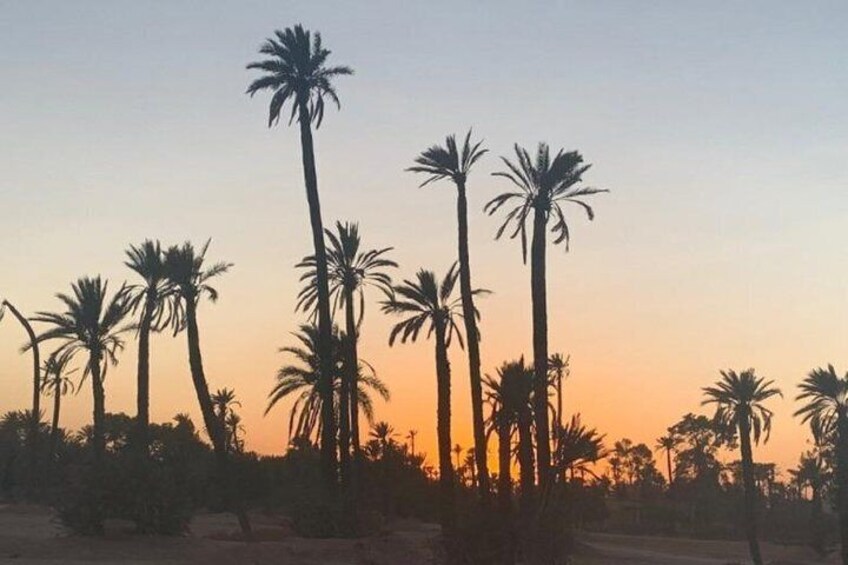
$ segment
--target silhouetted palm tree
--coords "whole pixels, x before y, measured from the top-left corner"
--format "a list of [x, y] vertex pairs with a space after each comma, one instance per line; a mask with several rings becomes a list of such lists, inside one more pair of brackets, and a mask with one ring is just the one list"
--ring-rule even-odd
[[563, 429], [563, 408], [562, 381], [570, 375], [570, 367], [569, 369], [570, 356], [563, 357], [561, 353], [556, 353], [549, 357], [548, 363], [549, 377], [555, 389], [556, 399], [556, 429]]
[[801, 392], [795, 399], [806, 403], [794, 414], [801, 417], [803, 422], [809, 422], [816, 435], [830, 438], [835, 450], [836, 506], [839, 517], [839, 523], [842, 563], [848, 565], [848, 374], [840, 378], [832, 365], [828, 365], [827, 369], [819, 368], [812, 370], [799, 386]]
[[[21, 325], [24, 329], [28, 338], [28, 345], [25, 349], [31, 349], [32, 353], [33, 371], [33, 377], [32, 406], [31, 413], [37, 416], [33, 421], [34, 428], [33, 433], [37, 428], [41, 416], [40, 402], [40, 396], [41, 378], [40, 369], [41, 362], [37, 338], [32, 326], [27, 318], [21, 314], [19, 310], [10, 302], [5, 298], [0, 305], [0, 319], [2, 319], [4, 313], [7, 308]], [[37, 432], [32, 434], [32, 454], [34, 458], [37, 449], [36, 442], [38, 436]]]
[[667, 465], [668, 481], [669, 489], [673, 483], [672, 452], [676, 450], [682, 439], [670, 430], [669, 430], [668, 434], [657, 439], [656, 448], [659, 450], [664, 450], [666, 453]]
[[227, 423], [227, 421], [231, 414], [235, 414], [234, 409], [235, 406], [241, 406], [240, 400], [238, 401], [234, 390], [225, 387], [216, 391], [211, 397], [214, 409], [225, 435], [225, 444], [228, 449], [234, 450], [233, 437], [232, 432]]
[[241, 423], [242, 419], [236, 412], [230, 409], [225, 419], [224, 423], [228, 438], [229, 448], [236, 453], [243, 453], [244, 443], [239, 434], [244, 431], [244, 427]]
[[59, 425], [61, 402], [61, 397], [75, 390], [75, 386], [69, 376], [77, 371], [77, 369], [67, 369], [72, 357], [67, 352], [61, 355], [51, 354], [43, 366], [43, 377], [41, 389], [45, 394], [53, 396], [53, 408], [51, 430], [51, 457], [55, 455], [58, 444], [60, 430]]
[[589, 428], [581, 422], [580, 414], [575, 414], [566, 425], [558, 429], [557, 455], [556, 460], [559, 467], [558, 471], [564, 474], [566, 470], [569, 470], [572, 480], [577, 472], [593, 474], [592, 466], [608, 454], [603, 444], [605, 435], [601, 434], [594, 428]]
[[408, 431], [407, 437], [410, 441], [410, 453], [413, 457], [416, 455], [415, 444], [415, 439], [418, 434], [417, 430], [412, 429]]
[[217, 301], [218, 291], [209, 284], [211, 280], [225, 273], [232, 267], [231, 263], [220, 262], [207, 267], [205, 263], [210, 239], [198, 253], [190, 242], [171, 247], [165, 252], [164, 262], [167, 279], [174, 289], [174, 314], [172, 318], [173, 332], [186, 331], [190, 372], [207, 433], [213, 445], [219, 476], [225, 495], [230, 501], [244, 535], [250, 538], [251, 530], [249, 519], [239, 500], [233, 500], [231, 481], [228, 471], [228, 462], [225, 438], [225, 431], [215, 413], [203, 365], [197, 316], [197, 307], [201, 299], [207, 297], [213, 302]]
[[506, 204], [513, 205], [496, 234], [499, 239], [509, 226], [513, 226], [510, 238], [520, 236], [523, 257], [526, 263], [527, 249], [526, 228], [532, 212], [531, 279], [533, 322], [533, 337], [536, 439], [540, 480], [545, 483], [549, 475], [551, 461], [550, 446], [551, 439], [547, 405], [548, 341], [546, 275], [546, 234], [550, 219], [554, 222], [550, 229], [554, 236], [554, 244], [564, 242], [567, 250], [570, 238], [568, 225], [562, 207], [569, 203], [578, 205], [585, 210], [590, 220], [594, 217], [593, 209], [582, 199], [605, 190], [581, 186], [582, 176], [591, 165], [583, 165], [583, 158], [577, 151], [565, 152], [561, 150], [551, 159], [548, 145], [540, 142], [534, 162], [525, 149], [515, 145], [517, 165], [502, 157], [508, 170], [494, 173], [513, 182], [520, 190], [501, 194], [487, 203], [484, 209], [490, 216]]
[[[339, 434], [342, 477], [343, 483], [349, 466], [349, 455], [351, 443], [355, 455], [360, 451], [359, 419], [359, 404], [356, 399], [358, 367], [358, 341], [359, 331], [364, 315], [365, 287], [373, 286], [387, 292], [391, 291], [391, 280], [386, 270], [397, 267], [397, 263], [385, 257], [392, 247], [362, 251], [358, 224], [336, 222], [336, 233], [329, 230], [325, 231], [329, 246], [327, 253], [330, 298], [334, 312], [343, 307], [345, 314], [345, 335], [349, 337], [345, 342], [346, 370], [342, 376], [342, 388], [340, 400]], [[298, 296], [298, 309], [317, 314], [316, 306], [318, 297], [317, 267], [314, 255], [305, 258], [297, 267], [306, 269], [300, 280], [305, 284]], [[358, 301], [358, 314], [354, 309]]]
[[[279, 402], [294, 395], [295, 400], [290, 410], [288, 444], [300, 438], [311, 438], [313, 434], [320, 434], [321, 421], [320, 417], [322, 398], [319, 389], [321, 367], [318, 358], [318, 330], [315, 325], [301, 325], [300, 331], [294, 334], [301, 345], [281, 348], [281, 351], [292, 355], [297, 362], [285, 365], [279, 369], [276, 377], [277, 381], [269, 395], [269, 401], [265, 411], [265, 415]], [[367, 421], [371, 423], [374, 418], [374, 407], [369, 391], [375, 392], [386, 401], [389, 397], [389, 392], [385, 385], [374, 373], [373, 368], [366, 362], [360, 359], [360, 368], [357, 379], [358, 393], [358, 403], [362, 408]], [[341, 354], [340, 336], [336, 333], [334, 339], [336, 344], [333, 348], [336, 359], [334, 363], [335, 373], [332, 377], [337, 398], [340, 388], [338, 375], [342, 372], [343, 360]], [[336, 407], [340, 404], [336, 397], [334, 403]]]
[[439, 180], [448, 179], [453, 182], [457, 190], [457, 210], [459, 277], [465, 327], [468, 346], [469, 372], [470, 376], [474, 443], [479, 481], [480, 494], [486, 500], [489, 492], [489, 479], [486, 450], [486, 438], [484, 424], [480, 353], [479, 347], [480, 335], [478, 330], [472, 290], [470, 260], [466, 187], [468, 176], [473, 166], [488, 150], [481, 147], [482, 141], [471, 144], [471, 132], [470, 129], [465, 138], [462, 148], [458, 148], [455, 135], [448, 135], [444, 146], [434, 145], [422, 152], [415, 160], [416, 165], [409, 167], [408, 171], [425, 174], [429, 176], [420, 186], [422, 187]]
[[137, 335], [138, 340], [136, 441], [140, 452], [146, 454], [148, 450], [149, 434], [150, 333], [161, 331], [170, 324], [171, 306], [171, 289], [165, 274], [164, 257], [160, 243], [146, 239], [140, 246], [131, 245], [126, 252], [128, 258], [124, 264], [142, 279], [144, 283], [128, 286], [128, 305], [132, 312], [138, 316]]
[[402, 284], [394, 286], [394, 295], [383, 303], [383, 312], [403, 316], [403, 320], [395, 325], [390, 332], [389, 345], [393, 345], [398, 338], [402, 344], [408, 341], [415, 342], [425, 327], [427, 337], [434, 336], [437, 380], [437, 426], [441, 504], [441, 525], [446, 536], [452, 540], [455, 523], [455, 502], [453, 468], [451, 462], [451, 415], [450, 408], [451, 386], [451, 374], [447, 353], [454, 334], [462, 347], [463, 340], [455, 319], [460, 316], [461, 300], [453, 297], [458, 274], [454, 264], [440, 283], [432, 271], [419, 270], [414, 280], [405, 279]]
[[38, 312], [33, 321], [46, 324], [51, 327], [37, 336], [37, 342], [59, 340], [62, 344], [55, 350], [55, 355], [73, 357], [81, 351], [89, 355], [83, 373], [83, 378], [90, 377], [93, 396], [93, 414], [92, 437], [96, 464], [99, 466], [105, 447], [104, 437], [105, 401], [104, 381], [108, 366], [117, 363], [117, 352], [123, 348], [123, 341], [119, 335], [130, 328], [120, 327], [127, 313], [126, 295], [123, 288], [110, 298], [107, 294], [108, 284], [99, 277], [92, 278], [84, 277], [72, 284], [72, 295], [60, 293], [55, 296], [65, 305], [66, 311], [62, 313]]
[[332, 409], [332, 382], [328, 380], [331, 372], [332, 322], [330, 308], [328, 269], [320, 204], [311, 125], [320, 126], [324, 115], [325, 97], [340, 106], [332, 80], [339, 76], [352, 74], [353, 70], [345, 66], [325, 66], [331, 52], [323, 47], [319, 33], [312, 34], [300, 25], [275, 32], [274, 37], [268, 38], [258, 51], [268, 59], [248, 64], [246, 68], [259, 70], [266, 73], [251, 83], [246, 91], [252, 96], [259, 91], [268, 90], [273, 92], [269, 108], [269, 127], [279, 122], [281, 109], [290, 100], [292, 107], [289, 124], [297, 118], [300, 129], [302, 160], [316, 262], [317, 304], [321, 359], [326, 365], [322, 374], [328, 375], [321, 388], [324, 408], [321, 448], [325, 484], [329, 491], [335, 491], [336, 473], [335, 424]]
[[746, 531], [751, 557], [756, 565], [762, 565], [762, 558], [757, 537], [756, 510], [756, 487], [754, 479], [754, 467], [751, 440], [758, 445], [762, 435], [764, 443], [768, 441], [771, 428], [772, 411], [762, 404], [771, 397], [783, 395], [773, 382], [757, 376], [752, 368], [740, 373], [730, 370], [721, 372], [722, 378], [713, 386], [703, 388], [705, 398], [701, 404], [716, 404], [714, 421], [724, 429], [737, 431], [740, 439], [741, 459], [744, 489]]

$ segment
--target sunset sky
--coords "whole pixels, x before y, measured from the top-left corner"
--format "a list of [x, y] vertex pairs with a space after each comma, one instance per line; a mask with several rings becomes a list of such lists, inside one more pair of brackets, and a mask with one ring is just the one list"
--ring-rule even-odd
[[[236, 263], [218, 285], [221, 301], [200, 307], [202, 347], [211, 388], [234, 387], [241, 401], [249, 448], [269, 454], [284, 448], [288, 403], [262, 417], [281, 354], [303, 317], [293, 311], [299, 276], [292, 266], [312, 249], [296, 128], [266, 128], [268, 97], [243, 94], [254, 74], [244, 69], [271, 31], [298, 23], [321, 31], [333, 63], [351, 65], [357, 74], [336, 81], [343, 109], [329, 111], [315, 139], [325, 226], [338, 219], [359, 221], [366, 247], [394, 246], [399, 279], [424, 266], [442, 274], [455, 259], [455, 192], [448, 182], [417, 189], [420, 179], [404, 171], [418, 152], [472, 126], [490, 150], [469, 179], [473, 281], [494, 293], [480, 301], [483, 367], [490, 374], [502, 361], [531, 355], [529, 272], [516, 241], [493, 241], [499, 219], [483, 216], [482, 204], [509, 186], [491, 174], [515, 144], [580, 150], [593, 166], [584, 179], [612, 192], [593, 198], [597, 219], [590, 224], [579, 209], [571, 209], [572, 249], [549, 248], [549, 349], [572, 355], [572, 378], [566, 384], [566, 408], [607, 434], [607, 443], [625, 437], [650, 444], [687, 411], [700, 411], [701, 388], [717, 379], [719, 369], [752, 367], [781, 386], [771, 442], [755, 451], [755, 458], [791, 467], [806, 444], [807, 432], [792, 415], [797, 384], [810, 369], [830, 362], [848, 371], [848, 33], [848, 4], [840, 1], [715, 3], [677, 2], [497, 3], [299, 2], [0, 2], [0, 294], [28, 313], [60, 307], [54, 296], [79, 275], [103, 274], [115, 289], [132, 274], [122, 266], [124, 248], [149, 237], [167, 243], [214, 238], [209, 258]], [[435, 456], [435, 377], [432, 341], [388, 347], [389, 320], [370, 295], [360, 353], [389, 385], [393, 399], [376, 409], [400, 434], [419, 429], [417, 446]], [[182, 336], [153, 338], [151, 418], [160, 422], [186, 410], [200, 423]], [[30, 403], [29, 358], [18, 353], [25, 334], [9, 315], [0, 324], [0, 414]], [[107, 380], [107, 411], [135, 412], [135, 343], [129, 334], [127, 346]], [[462, 351], [452, 349], [454, 442], [471, 445], [467, 366]], [[91, 421], [89, 386], [66, 402], [62, 424], [75, 429]]]

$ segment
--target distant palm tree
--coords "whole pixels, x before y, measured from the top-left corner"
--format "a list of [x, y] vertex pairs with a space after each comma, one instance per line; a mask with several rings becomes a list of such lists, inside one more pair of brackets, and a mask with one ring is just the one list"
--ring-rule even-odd
[[801, 417], [803, 422], [809, 422], [815, 435], [828, 439], [835, 449], [835, 465], [836, 507], [839, 517], [842, 563], [848, 565], [848, 374], [839, 377], [832, 365], [828, 365], [827, 369], [819, 368], [812, 370], [799, 386], [801, 392], [795, 399], [806, 403], [794, 413]]
[[[281, 348], [282, 352], [287, 353], [294, 357], [296, 363], [284, 365], [278, 371], [275, 384], [270, 393], [265, 415], [279, 402], [294, 395], [295, 400], [290, 410], [288, 444], [300, 438], [310, 438], [316, 433], [320, 436], [321, 418], [320, 420], [322, 398], [319, 389], [321, 367], [318, 358], [318, 328], [313, 325], [302, 325], [299, 332], [294, 334], [301, 345]], [[374, 406], [369, 391], [372, 391], [385, 400], [389, 399], [389, 392], [385, 385], [374, 373], [373, 368], [366, 362], [360, 359], [360, 369], [357, 377], [358, 395], [358, 403], [362, 408], [367, 421], [371, 423], [374, 419]], [[337, 332], [334, 338], [335, 370], [333, 378], [335, 394], [334, 405], [339, 406], [339, 377], [344, 361], [341, 356], [341, 337]]]
[[[352, 444], [354, 454], [358, 454], [360, 447], [359, 420], [359, 405], [355, 392], [358, 388], [356, 381], [358, 373], [358, 341], [359, 331], [364, 315], [365, 287], [372, 286], [387, 292], [391, 292], [391, 279], [386, 270], [397, 267], [395, 262], [385, 257], [392, 247], [362, 251], [358, 224], [336, 222], [336, 232], [325, 230], [329, 246], [327, 253], [330, 298], [334, 312], [341, 308], [345, 310], [345, 339], [346, 370], [342, 377], [342, 388], [340, 400], [339, 435], [342, 476], [343, 482], [349, 463], [349, 452]], [[298, 309], [317, 314], [316, 306], [318, 297], [317, 267], [314, 255], [305, 258], [298, 266], [307, 270], [300, 278], [304, 285], [298, 296]], [[358, 301], [359, 311], [355, 312], [355, 306]]]
[[78, 369], [67, 369], [72, 357], [67, 353], [60, 355], [53, 354], [49, 356], [43, 367], [42, 393], [54, 396], [51, 430], [51, 456], [55, 456], [60, 432], [59, 424], [61, 401], [62, 396], [74, 391], [75, 387], [70, 377]]
[[370, 437], [377, 442], [383, 455], [388, 451], [389, 447], [395, 445], [395, 439], [396, 435], [393, 427], [385, 421], [380, 421], [373, 424], [370, 434]]
[[139, 246], [131, 245], [126, 252], [127, 258], [125, 265], [139, 276], [144, 281], [140, 284], [128, 286], [128, 305], [132, 312], [138, 316], [137, 334], [138, 340], [136, 441], [140, 452], [146, 454], [148, 450], [149, 439], [150, 367], [150, 333], [162, 331], [171, 323], [170, 317], [172, 313], [171, 290], [165, 271], [164, 257], [161, 245], [158, 241], [146, 240]]
[[89, 376], [92, 384], [93, 404], [92, 442], [98, 473], [105, 446], [104, 432], [105, 408], [105, 398], [104, 381], [108, 366], [117, 364], [117, 354], [125, 345], [120, 335], [130, 328], [121, 326], [127, 313], [126, 294], [123, 287], [110, 298], [108, 294], [108, 283], [98, 278], [83, 277], [72, 284], [72, 294], [59, 293], [55, 296], [65, 305], [66, 311], [62, 313], [38, 312], [32, 321], [46, 324], [50, 327], [37, 337], [38, 342], [58, 340], [62, 343], [53, 354], [60, 356], [66, 355], [71, 358], [81, 351], [89, 355], [83, 373], [83, 379]]
[[455, 469], [456, 472], [459, 473], [461, 466], [460, 458], [462, 454], [463, 450], [462, 446], [459, 444], [455, 444], [453, 448], [453, 452], [456, 458]]
[[235, 451], [234, 438], [230, 427], [227, 422], [230, 416], [235, 414], [233, 407], [242, 405], [237, 398], [234, 390], [225, 387], [216, 391], [211, 397], [215, 412], [220, 422], [221, 427], [224, 431], [226, 448]]
[[668, 434], [657, 439], [656, 448], [659, 450], [664, 450], [666, 453], [667, 463], [668, 483], [670, 488], [673, 482], [672, 453], [682, 441], [680, 437], [669, 430]]
[[276, 30], [273, 38], [268, 38], [258, 51], [268, 59], [248, 64], [246, 68], [259, 70], [266, 73], [251, 83], [246, 92], [252, 96], [263, 89], [273, 91], [269, 109], [269, 127], [279, 122], [281, 110], [288, 100], [292, 102], [289, 124], [296, 118], [300, 127], [302, 160], [316, 263], [318, 324], [320, 332], [320, 357], [325, 366], [322, 373], [327, 376], [321, 387], [323, 402], [321, 449], [325, 486], [331, 492], [335, 491], [336, 475], [335, 424], [332, 409], [332, 382], [328, 380], [331, 370], [332, 322], [330, 308], [328, 266], [320, 204], [311, 125], [319, 128], [324, 117], [325, 97], [341, 107], [332, 81], [337, 77], [354, 74], [351, 68], [344, 66], [325, 66], [331, 52], [323, 47], [320, 33], [313, 34], [299, 25], [282, 31]]
[[573, 480], [576, 473], [588, 473], [593, 475], [592, 466], [608, 454], [603, 444], [605, 436], [597, 432], [596, 428], [589, 428], [581, 422], [580, 414], [575, 414], [566, 425], [558, 430], [557, 454], [558, 470], [564, 474], [567, 469]]
[[[40, 404], [41, 376], [40, 371], [41, 367], [40, 354], [36, 335], [28, 319], [10, 302], [6, 298], [0, 304], [0, 319], [2, 319], [4, 313], [7, 308], [21, 325], [24, 329], [28, 338], [28, 346], [23, 349], [31, 349], [32, 353], [33, 371], [33, 378], [32, 405], [31, 414], [37, 415], [32, 421], [34, 427], [32, 431], [36, 432], [41, 413]], [[37, 433], [33, 433], [32, 452], [35, 457], [36, 448]]]
[[461, 300], [453, 297], [458, 274], [454, 264], [439, 283], [433, 271], [419, 270], [414, 280], [404, 280], [402, 284], [394, 286], [394, 295], [383, 303], [383, 312], [405, 317], [390, 331], [389, 346], [399, 339], [401, 343], [415, 342], [425, 327], [427, 336], [434, 336], [437, 380], [437, 426], [441, 507], [441, 523], [444, 533], [449, 539], [453, 538], [455, 523], [455, 501], [453, 469], [451, 461], [451, 415], [450, 411], [451, 375], [447, 352], [454, 336], [463, 347], [463, 340], [455, 319], [460, 316]]
[[407, 437], [410, 441], [410, 453], [413, 457], [416, 455], [415, 444], [415, 439], [418, 434], [417, 430], [412, 429], [408, 431]]
[[582, 198], [607, 190], [581, 186], [582, 177], [591, 165], [583, 165], [583, 158], [578, 151], [565, 152], [561, 150], [552, 158], [547, 144], [540, 142], [534, 162], [527, 151], [516, 144], [514, 148], [518, 165], [503, 157], [502, 160], [508, 170], [494, 173], [513, 182], [521, 190], [501, 194], [488, 202], [484, 209], [490, 216], [506, 204], [513, 205], [496, 234], [496, 240], [512, 225], [510, 238], [520, 236], [523, 257], [526, 263], [527, 249], [527, 226], [532, 211], [531, 278], [533, 321], [534, 386], [536, 439], [540, 481], [547, 482], [551, 463], [550, 450], [551, 438], [547, 407], [548, 341], [546, 276], [546, 237], [549, 221], [555, 221], [550, 229], [555, 236], [553, 244], [564, 242], [568, 250], [570, 233], [562, 207], [569, 202], [585, 209], [590, 221], [594, 216], [593, 210]]
[[488, 150], [481, 147], [482, 141], [471, 144], [471, 132], [470, 129], [465, 138], [462, 148], [458, 148], [455, 135], [448, 135], [444, 146], [434, 145], [422, 152], [415, 160], [416, 165], [409, 167], [408, 171], [425, 174], [429, 176], [420, 186], [422, 187], [439, 180], [448, 179], [453, 182], [457, 190], [457, 215], [458, 237], [459, 275], [463, 310], [463, 317], [468, 345], [469, 372], [470, 376], [474, 444], [480, 493], [484, 500], [488, 498], [490, 486], [487, 459], [486, 438], [484, 424], [480, 353], [479, 347], [480, 335], [478, 329], [472, 290], [470, 260], [466, 187], [468, 176], [473, 166]]
[[548, 363], [549, 377], [553, 382], [556, 395], [556, 429], [559, 430], [563, 428], [563, 408], [562, 381], [570, 375], [570, 369], [569, 364], [570, 360], [570, 356], [563, 357], [561, 353], [556, 353], [549, 357]]
[[737, 374], [734, 370], [721, 371], [722, 378], [713, 386], [703, 388], [705, 398], [701, 404], [716, 404], [714, 421], [724, 429], [737, 431], [739, 435], [744, 491], [746, 531], [751, 557], [755, 565], [762, 565], [762, 558], [757, 537], [756, 508], [756, 490], [751, 440], [757, 445], [762, 435], [764, 443], [768, 441], [771, 428], [772, 411], [765, 407], [763, 403], [774, 396], [782, 396], [780, 390], [774, 386], [774, 382], [757, 376], [752, 368]]
[[[210, 240], [198, 252], [191, 243], [187, 242], [180, 246], [172, 246], [165, 253], [164, 262], [167, 279], [174, 289], [174, 314], [172, 318], [172, 326], [175, 333], [186, 330], [189, 363], [192, 380], [207, 432], [213, 446], [220, 478], [226, 497], [232, 499], [232, 489], [229, 483], [228, 462], [225, 439], [225, 431], [215, 413], [203, 365], [197, 316], [197, 307], [201, 299], [207, 297], [213, 302], [217, 301], [218, 291], [209, 284], [211, 280], [225, 273], [232, 267], [231, 263], [220, 262], [207, 267], [205, 263]], [[251, 537], [251, 526], [240, 500], [230, 500], [243, 533], [247, 537]]]
[[244, 448], [244, 441], [240, 438], [239, 434], [244, 431], [244, 427], [241, 423], [242, 419], [236, 412], [230, 409], [224, 422], [225, 428], [226, 429], [231, 450], [236, 453], [242, 453]]

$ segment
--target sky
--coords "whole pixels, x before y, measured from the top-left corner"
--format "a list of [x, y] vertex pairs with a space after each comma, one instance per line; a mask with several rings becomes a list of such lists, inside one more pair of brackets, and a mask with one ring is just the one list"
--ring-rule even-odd
[[[784, 391], [774, 403], [773, 437], [754, 456], [790, 468], [807, 445], [807, 430], [792, 416], [797, 384], [810, 369], [829, 363], [848, 371], [848, 257], [844, 226], [848, 211], [848, 34], [845, 2], [465, 2], [151, 2], [0, 2], [0, 294], [28, 313], [60, 307], [54, 296], [79, 276], [102, 274], [115, 290], [133, 275], [122, 264], [127, 246], [152, 237], [167, 243], [213, 240], [208, 257], [236, 264], [219, 282], [220, 302], [200, 306], [201, 341], [211, 388], [236, 388], [251, 450], [281, 454], [287, 441], [287, 403], [263, 417], [268, 392], [303, 316], [293, 311], [299, 279], [293, 265], [312, 249], [296, 128], [267, 128], [267, 95], [245, 96], [259, 45], [274, 30], [299, 23], [321, 32], [332, 63], [352, 66], [357, 74], [336, 81], [343, 108], [329, 111], [315, 136], [323, 221], [358, 220], [367, 247], [393, 246], [400, 280], [422, 267], [444, 273], [456, 257], [455, 192], [448, 182], [417, 188], [421, 179], [404, 171], [421, 150], [471, 126], [489, 150], [469, 178], [473, 284], [494, 292], [480, 301], [483, 369], [490, 374], [504, 361], [531, 354], [529, 272], [516, 241], [493, 239], [499, 220], [482, 214], [484, 202], [510, 187], [492, 174], [515, 143], [532, 149], [539, 141], [582, 153], [591, 166], [586, 184], [611, 190], [592, 199], [598, 217], [590, 224], [579, 209], [569, 210], [572, 249], [548, 248], [550, 350], [572, 355], [572, 375], [565, 388], [565, 408], [607, 435], [607, 444], [623, 437], [650, 444], [685, 413], [702, 411], [700, 388], [718, 379], [720, 369], [753, 367]], [[400, 436], [417, 429], [416, 447], [435, 455], [435, 376], [433, 342], [387, 346], [390, 324], [372, 293], [365, 316], [361, 352], [391, 389], [391, 403], [377, 403], [377, 418], [390, 421]], [[162, 334], [153, 339], [151, 415], [158, 422], [186, 410], [200, 423], [182, 336]], [[0, 412], [28, 407], [30, 360], [18, 351], [25, 334], [9, 315], [0, 324]], [[133, 413], [136, 346], [130, 334], [118, 366], [108, 371], [107, 410]], [[454, 442], [471, 445], [468, 369], [461, 349], [452, 348]], [[91, 420], [90, 386], [65, 401], [62, 424], [75, 429]]]

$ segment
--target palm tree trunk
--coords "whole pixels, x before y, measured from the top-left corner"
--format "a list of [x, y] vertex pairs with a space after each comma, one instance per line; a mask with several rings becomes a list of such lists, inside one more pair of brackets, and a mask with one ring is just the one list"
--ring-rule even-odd
[[241, 500], [234, 496], [232, 478], [229, 473], [229, 469], [224, 432], [215, 413], [204, 371], [200, 346], [199, 332], [196, 315], [196, 306], [194, 297], [186, 297], [185, 302], [186, 329], [191, 376], [198, 400], [206, 429], [212, 443], [220, 482], [226, 502], [236, 516], [243, 534], [248, 539], [252, 539], [252, 530], [248, 517]]
[[436, 321], [436, 331], [437, 407], [437, 427], [439, 462], [440, 497], [441, 523], [443, 532], [450, 546], [455, 529], [454, 484], [454, 475], [451, 460], [451, 409], [450, 405], [451, 389], [451, 377], [447, 351], [444, 321]]
[[99, 468], [101, 465], [105, 448], [104, 422], [105, 420], [105, 392], [102, 381], [101, 362], [102, 355], [98, 352], [94, 351], [90, 353], [89, 363], [90, 377], [92, 385], [93, 401], [93, 424], [92, 429], [93, 435], [92, 440], [96, 466]]
[[503, 565], [514, 565], [515, 558], [514, 536], [512, 518], [512, 502], [511, 457], [510, 424], [509, 419], [501, 415], [497, 423], [498, 443], [498, 460], [499, 464], [498, 481], [498, 498], [502, 529], [502, 534], [501, 538], [503, 543], [502, 558]]
[[487, 444], [484, 426], [480, 352], [479, 345], [480, 341], [472, 292], [470, 266], [466, 189], [464, 179], [456, 182], [458, 193], [457, 203], [459, 275], [463, 314], [467, 340], [473, 425], [475, 462], [477, 470], [479, 494], [484, 503], [489, 500], [490, 482], [487, 461]]
[[51, 430], [51, 447], [50, 445], [51, 462], [55, 456], [58, 448], [60, 411], [61, 397], [62, 382], [58, 374], [54, 386], [54, 397]]
[[298, 108], [302, 150], [302, 160], [316, 263], [316, 279], [318, 294], [317, 302], [319, 335], [318, 349], [321, 375], [323, 381], [319, 390], [322, 402], [321, 415], [322, 422], [320, 444], [322, 467], [326, 489], [331, 496], [335, 492], [337, 479], [336, 460], [336, 433], [333, 386], [332, 339], [332, 322], [330, 310], [327, 261], [322, 220], [321, 214], [310, 117], [306, 100], [301, 97]]
[[667, 463], [668, 479], [669, 489], [671, 488], [673, 480], [672, 472], [671, 449], [666, 449], [667, 455]]
[[339, 404], [339, 445], [341, 480], [343, 491], [350, 487], [351, 477], [351, 462], [350, 457], [351, 431], [354, 409], [356, 402], [352, 393], [355, 389], [358, 364], [357, 345], [357, 332], [352, 301], [353, 297], [349, 289], [345, 289], [346, 342], [345, 352], [347, 359], [345, 370], [341, 376], [341, 386]]
[[138, 337], [137, 384], [137, 399], [136, 438], [138, 453], [143, 454], [146, 458], [148, 454], [149, 436], [149, 383], [150, 331], [155, 300], [148, 291], [143, 314], [140, 323]]
[[546, 229], [547, 219], [544, 211], [537, 207], [534, 212], [534, 223], [531, 250], [531, 279], [533, 330], [534, 376], [534, 411], [536, 430], [537, 455], [540, 485], [546, 484], [549, 478], [551, 458], [550, 453], [550, 437], [548, 417], [547, 383], [548, 351], [546, 283]]
[[848, 417], [843, 415], [838, 417], [837, 426], [836, 472], [837, 508], [838, 513], [842, 564], [848, 565]]
[[354, 315], [352, 307], [353, 299], [353, 294], [351, 291], [346, 297], [346, 301], [352, 306], [349, 315], [346, 311], [347, 323], [347, 332], [353, 331], [356, 337], [351, 342], [350, 361], [352, 368], [350, 375], [350, 402], [349, 406], [350, 414], [350, 431], [353, 456], [355, 462], [360, 456], [359, 406], [358, 387], [359, 368], [358, 359], [358, 334], [354, 320], [353, 322]]
[[762, 565], [763, 562], [757, 537], [756, 512], [756, 489], [753, 470], [753, 461], [750, 434], [750, 427], [747, 416], [742, 416], [739, 425], [744, 493], [745, 529], [752, 561], [756, 565]]
[[35, 332], [27, 319], [7, 299], [2, 302], [10, 311], [22, 326], [27, 334], [32, 352], [33, 372], [33, 388], [32, 411], [33, 418], [31, 431], [32, 455], [34, 463], [37, 452], [38, 426], [40, 419], [40, 355], [38, 343]]
[[526, 524], [531, 517], [535, 501], [535, 487], [534, 483], [535, 477], [531, 423], [532, 417], [529, 409], [523, 411], [518, 417], [519, 443], [518, 452], [520, 471], [521, 501], [522, 521]]

